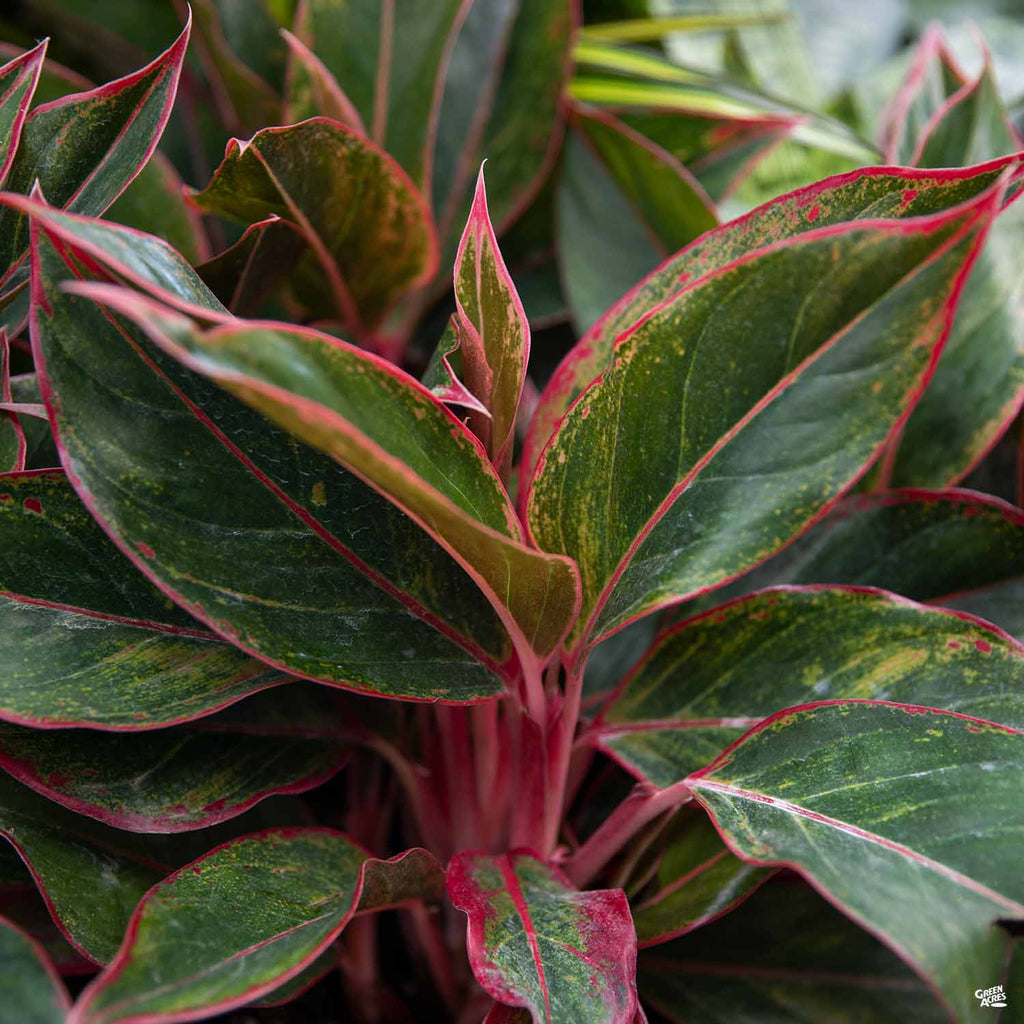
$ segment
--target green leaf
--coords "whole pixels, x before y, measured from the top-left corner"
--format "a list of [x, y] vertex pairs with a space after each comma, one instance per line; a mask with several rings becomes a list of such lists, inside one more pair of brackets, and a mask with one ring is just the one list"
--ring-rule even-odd
[[616, 339], [644, 316], [675, 297], [685, 283], [692, 286], [704, 277], [720, 272], [733, 261], [759, 248], [829, 226], [871, 218], [908, 218], [936, 213], [971, 199], [993, 183], [1000, 170], [1019, 161], [1007, 158], [978, 168], [934, 172], [869, 168], [818, 183], [778, 198], [718, 228], [672, 257], [608, 310], [565, 357], [547, 385], [529, 429], [523, 453], [523, 472], [528, 478], [544, 447], [569, 407], [591, 381], [610, 365]]
[[[301, 445], [96, 307], [62, 292], [62, 282], [78, 273], [40, 230], [35, 259], [37, 297], [33, 327], [36, 361], [50, 401], [59, 402], [53, 426], [73, 481], [116, 544], [153, 583], [222, 636], [299, 675], [360, 689], [422, 699], [478, 700], [501, 692], [500, 682], [474, 655], [495, 666], [508, 660], [508, 642], [501, 625], [448, 554], [383, 497], [329, 459]], [[151, 246], [135, 247], [131, 233], [101, 221], [90, 224], [104, 239], [89, 252], [118, 251], [107, 242], [116, 235], [129, 253], [140, 252], [135, 271], [143, 281], [150, 267], [164, 289], [203, 299], [212, 314], [218, 304], [197, 277], [158, 276], [175, 265], [147, 259]]]
[[484, 416], [490, 415], [487, 409], [467, 388], [458, 377], [450, 362], [453, 357], [458, 358], [461, 365], [461, 358], [456, 355], [460, 351], [461, 341], [458, 317], [453, 313], [420, 381], [438, 398], [449, 405], [458, 405], [472, 410]]
[[0, 989], [5, 997], [0, 1008], [0, 1020], [5, 1024], [62, 1024], [71, 1005], [68, 994], [57, 972], [41, 947], [10, 921], [0, 917]]
[[685, 816], [670, 826], [663, 848], [658, 856], [656, 872], [644, 890], [630, 902], [639, 948], [664, 942], [699, 928], [732, 911], [752, 894], [770, 875], [770, 871], [747, 864], [729, 851], [705, 815]]
[[[707, 197], [689, 172], [665, 151], [609, 115], [579, 107], [574, 112], [575, 131], [571, 135], [559, 184], [558, 205], [558, 259], [578, 327], [587, 328], [604, 312], [611, 296], [621, 296], [668, 256], [719, 223]], [[614, 261], [607, 260], [609, 250], [618, 254]]]
[[0, 662], [5, 668], [0, 685], [0, 719], [37, 726], [82, 725], [107, 729], [146, 729], [199, 717], [288, 678], [219, 640], [152, 588], [112, 546], [75, 494], [62, 471], [0, 474]]
[[455, 855], [448, 867], [447, 886], [451, 902], [468, 916], [467, 940], [471, 965], [477, 980], [491, 997], [504, 1005], [529, 1009], [535, 1024], [580, 1021], [631, 1024], [638, 1007], [634, 980], [636, 942], [627, 902], [622, 890], [576, 891], [560, 873], [524, 850], [496, 856], [468, 852]]
[[488, 415], [471, 416], [470, 422], [502, 478], [506, 477], [511, 464], [515, 422], [524, 385], [530, 349], [530, 330], [523, 307], [501, 254], [488, 211], [482, 166], [477, 181], [473, 205], [461, 241], [454, 268], [454, 290], [460, 330], [462, 375], [468, 388], [487, 408]]
[[[0, 474], [18, 470], [24, 467], [27, 451], [26, 436], [19, 417], [14, 411], [0, 411]], [[6, 329], [0, 326], [0, 402], [13, 403], [14, 399], [11, 386], [10, 367], [10, 347]]]
[[466, 13], [464, 0], [436, 0], [430, 3], [400, 0], [306, 0], [297, 34], [318, 56], [355, 107], [374, 142], [387, 150], [429, 196], [433, 140], [442, 94], [445, 64], [459, 23]]
[[311, 248], [299, 262], [297, 273], [310, 277], [308, 300], [325, 315], [336, 310], [358, 337], [376, 324], [401, 294], [433, 277], [438, 265], [437, 240], [424, 198], [390, 156], [353, 131], [325, 118], [316, 118], [291, 127], [262, 129], [244, 144], [235, 139], [228, 144], [224, 160], [205, 189], [193, 197], [200, 208], [249, 225], [275, 215], [294, 224]]
[[769, 590], [727, 604], [683, 623], [662, 636], [631, 673], [601, 716], [596, 741], [633, 774], [664, 788], [710, 762], [745, 731], [780, 709], [814, 700], [865, 698], [931, 706], [1024, 727], [1024, 647], [1003, 633], [957, 612], [923, 606], [883, 592], [863, 589], [810, 587]]
[[233, 1009], [269, 993], [300, 972], [334, 941], [355, 914], [437, 894], [441, 875], [437, 862], [425, 850], [412, 850], [388, 861], [376, 860], [338, 831], [308, 828], [272, 830], [228, 842], [169, 876], [146, 895], [133, 915], [117, 957], [80, 997], [68, 1024], [107, 1024], [156, 1017], [163, 1021], [185, 1021]]
[[168, 833], [204, 828], [236, 816], [274, 793], [301, 793], [325, 782], [342, 767], [349, 755], [348, 734], [337, 695], [323, 687], [297, 687], [261, 694], [204, 721], [143, 734], [31, 729], [0, 722], [0, 766], [24, 784], [69, 809], [123, 830]]
[[325, 116], [351, 128], [362, 135], [367, 134], [360, 115], [346, 95], [331, 72], [316, 55], [300, 40], [286, 30], [281, 31], [289, 49], [289, 58], [285, 100], [285, 120], [292, 124], [315, 116]]
[[[35, 469], [55, 467], [59, 465], [59, 458], [56, 452], [48, 419], [30, 415], [19, 415], [19, 422], [25, 434], [26, 444], [25, 469]], [[19, 405], [40, 406], [42, 402], [35, 373], [30, 373], [11, 377], [11, 390], [13, 401]]]
[[864, 1024], [887, 1024], [898, 1019], [937, 1024], [948, 1019], [934, 995], [897, 955], [831, 907], [808, 886], [783, 878], [759, 890], [748, 903], [706, 928], [641, 954], [638, 960], [638, 983], [642, 998], [671, 1021], [688, 1024], [736, 1024], [737, 1020], [764, 1024], [790, 1024], [794, 1021], [831, 1021]]
[[835, 583], [882, 588], [916, 600], [958, 609], [991, 621], [1022, 641], [1024, 635], [1024, 513], [997, 499], [964, 490], [936, 491], [904, 490], [852, 497], [839, 504], [831, 515], [779, 555], [730, 586], [680, 608], [677, 621], [741, 595], [781, 584]]
[[[27, 194], [37, 180], [48, 200], [56, 206], [87, 215], [100, 215], [139, 173], [155, 149], [171, 111], [190, 32], [190, 23], [170, 48], [138, 72], [85, 93], [74, 94], [36, 108], [25, 121], [21, 141], [4, 184], [6, 190]], [[15, 209], [0, 209], [0, 268], [10, 268], [0, 282], [0, 290], [9, 290], [14, 280], [12, 276], [29, 244], [27, 221]]]
[[109, 220], [158, 236], [193, 264], [209, 257], [208, 246], [200, 219], [195, 210], [187, 205], [184, 198], [185, 186], [172, 164], [161, 152], [156, 151], [135, 179], [107, 211], [106, 216]]
[[768, 11], [745, 13], [713, 13], [683, 14], [605, 22], [587, 26], [584, 35], [586, 39], [620, 43], [656, 41], [669, 34], [719, 31], [753, 25], [774, 24], [785, 20], [786, 16], [782, 11]]
[[[1024, 205], [1017, 190], [997, 218], [974, 271], [966, 284], [949, 340], [926, 393], [883, 462], [881, 480], [888, 486], [948, 486], [964, 478], [1009, 426], [1024, 402], [1024, 290], [1019, 271], [1019, 253], [1024, 242]], [[919, 143], [916, 163], [924, 167], [952, 166], [1001, 156], [1024, 148], [998, 96], [990, 67], [986, 64], [976, 81], [963, 87], [936, 113]]]
[[1024, 915], [1024, 886], [1019, 868], [1019, 838], [1024, 825], [1019, 797], [1024, 780], [1024, 733], [961, 715], [910, 705], [848, 701], [811, 705], [779, 713], [750, 732], [713, 765], [686, 780], [691, 792], [712, 815], [733, 851], [752, 863], [793, 865], [847, 913], [863, 923], [936, 985], [956, 1019], [967, 1022], [988, 1020], [972, 993], [1002, 975], [1010, 934], [995, 926], [997, 919]]
[[204, 332], [191, 320], [120, 288], [77, 286], [79, 290], [135, 319], [163, 349], [194, 371], [206, 375], [310, 445], [329, 453], [409, 516], [442, 545], [475, 580], [509, 631], [522, 659], [547, 655], [556, 647], [571, 623], [577, 608], [576, 572], [570, 559], [533, 550], [523, 542], [521, 528], [500, 481], [477, 442], [456, 417], [419, 383], [391, 364], [326, 335], [300, 327], [256, 322], [235, 322]]
[[690, 284], [617, 340], [612, 364], [575, 403], [545, 450], [523, 500], [531, 536], [542, 549], [569, 555], [580, 565], [584, 605], [571, 641], [577, 651], [643, 615], [724, 583], [772, 555], [817, 518], [858, 478], [908, 413], [946, 336], [963, 281], [1001, 199], [999, 184], [960, 208], [907, 222], [875, 220], [836, 225], [760, 248], [744, 246], [745, 256]]
[[2, 185], [14, 161], [22, 132], [45, 59], [48, 40], [44, 40], [35, 47], [5, 63], [0, 69], [0, 185]]
[[306, 251], [306, 242], [292, 223], [275, 215], [248, 227], [234, 245], [196, 267], [196, 273], [229, 311], [238, 316], [254, 316], [264, 308], [268, 300], [291, 275], [294, 266]]

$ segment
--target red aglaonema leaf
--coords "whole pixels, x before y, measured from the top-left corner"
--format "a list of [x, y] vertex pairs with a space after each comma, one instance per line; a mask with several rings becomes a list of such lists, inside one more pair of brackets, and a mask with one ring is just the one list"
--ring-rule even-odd
[[489, 416], [477, 415], [470, 417], [474, 430], [484, 443], [494, 464], [502, 475], [507, 475], [511, 459], [515, 420], [523, 388], [530, 348], [530, 331], [525, 312], [502, 257], [488, 213], [483, 167], [480, 168], [473, 203], [455, 262], [454, 285], [460, 333], [463, 378], [468, 388], [489, 410]]
[[621, 890], [576, 891], [562, 874], [526, 850], [500, 855], [466, 852], [455, 855], [448, 868], [447, 885], [451, 902], [468, 915], [467, 942], [473, 973], [489, 995], [503, 1005], [528, 1009], [535, 1024], [574, 1020], [612, 1024], [632, 1024], [638, 1007], [635, 984], [636, 938], [625, 894]]
[[71, 1005], [67, 991], [52, 963], [42, 947], [11, 921], [0, 916], [0, 988], [6, 1005], [15, 1012], [10, 1019], [40, 1024], [63, 1024]]
[[462, 348], [460, 324], [457, 314], [453, 314], [432, 356], [422, 378], [422, 383], [439, 399], [449, 405], [456, 405], [469, 409], [483, 417], [490, 419], [490, 412], [462, 382], [452, 365], [451, 361]]
[[232, 840], [175, 872], [150, 890], [136, 908], [117, 956], [80, 997], [67, 1024], [110, 1024], [133, 1021], [170, 1022], [195, 1020], [240, 1006], [270, 993], [304, 971], [332, 944], [355, 914], [397, 905], [410, 899], [437, 898], [443, 878], [435, 858], [418, 848], [386, 861], [375, 859], [343, 834], [328, 828], [276, 829]]
[[0, 68], [0, 186], [2, 186], [13, 162], [46, 54], [48, 40], [44, 40], [34, 48], [14, 58]]
[[288, 30], [282, 30], [282, 34], [289, 48], [289, 62], [286, 82], [285, 117], [288, 122], [296, 122], [319, 115], [328, 117], [352, 128], [361, 134], [366, 135], [366, 130], [358, 111], [344, 92], [334, 76], [313, 51]]
[[11, 389], [10, 372], [10, 347], [6, 329], [0, 325], [0, 474], [24, 469], [27, 448], [25, 434], [16, 411]]

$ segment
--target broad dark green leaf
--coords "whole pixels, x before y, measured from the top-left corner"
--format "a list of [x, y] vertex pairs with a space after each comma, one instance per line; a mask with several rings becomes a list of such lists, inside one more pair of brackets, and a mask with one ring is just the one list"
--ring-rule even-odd
[[662, 636], [636, 667], [601, 715], [596, 742], [630, 771], [664, 788], [708, 763], [748, 729], [778, 710], [815, 700], [866, 698], [937, 707], [1024, 728], [1024, 647], [1000, 631], [955, 612], [923, 606], [879, 591], [821, 587], [767, 590], [720, 607], [681, 624]]
[[0, 767], [28, 786], [65, 807], [118, 828], [138, 832], [169, 833], [202, 828], [236, 816], [273, 793], [302, 793], [330, 779], [346, 762], [354, 726], [346, 727], [337, 692], [321, 687], [297, 686], [258, 695], [204, 721], [146, 733], [99, 734], [84, 730], [33, 729], [0, 722]]
[[732, 262], [755, 249], [812, 231], [862, 219], [915, 217], [940, 212], [968, 200], [990, 185], [1003, 167], [1019, 165], [1017, 160], [1005, 158], [977, 168], [938, 171], [869, 168], [827, 180], [772, 200], [736, 220], [730, 221], [675, 255], [610, 308], [567, 355], [549, 381], [529, 429], [523, 453], [524, 474], [528, 476], [567, 409], [593, 379], [610, 365], [616, 339], [643, 317], [707, 275], [718, 273]]
[[146, 729], [203, 716], [256, 691], [284, 682], [289, 678], [248, 656], [208, 632], [154, 589], [113, 546], [75, 494], [61, 470], [0, 475], [0, 719], [36, 726], [83, 725], [107, 729]]
[[442, 95], [445, 66], [456, 30], [468, 6], [465, 0], [434, 0], [430, 3], [405, 0], [306, 0], [297, 33], [322, 61], [356, 109], [372, 140], [389, 152], [429, 196], [433, 143]]
[[42, 948], [13, 923], [0, 917], [0, 992], [4, 993], [0, 1008], [0, 1021], [4, 1024], [63, 1024], [71, 1004], [66, 988]]
[[796, 1021], [844, 1024], [889, 1024], [896, 1019], [935, 1024], [949, 1020], [933, 993], [896, 954], [831, 907], [807, 886], [787, 879], [763, 887], [742, 907], [702, 930], [641, 954], [638, 960], [638, 984], [642, 999], [677, 1024], [792, 1024]]
[[729, 912], [745, 900], [771, 875], [770, 870], [756, 867], [739, 859], [727, 848], [706, 815], [685, 816], [669, 825], [663, 848], [658, 855], [656, 871], [642, 892], [631, 900], [631, 910], [640, 948], [657, 944], [702, 927]]
[[165, 241], [191, 264], [196, 264], [209, 257], [208, 245], [198, 214], [184, 201], [185, 186], [171, 162], [158, 150], [150, 158], [137, 177], [108, 209], [106, 217], [113, 221], [157, 236]]
[[475, 580], [507, 627], [522, 659], [550, 654], [572, 623], [578, 603], [576, 568], [569, 559], [529, 548], [502, 484], [475, 437], [427, 389], [393, 365], [325, 334], [283, 324], [237, 321], [205, 332], [192, 320], [123, 289], [95, 286], [84, 292], [135, 319], [164, 350], [194, 371], [208, 376], [308, 444], [328, 453], [390, 500], [441, 544]]
[[578, 891], [556, 870], [525, 851], [493, 856], [480, 853], [458, 853], [448, 866], [447, 884], [450, 901], [468, 916], [467, 940], [470, 962], [477, 980], [493, 998], [504, 1005], [527, 1008], [536, 1024], [575, 1021], [631, 1024], [637, 1009], [635, 982], [636, 941], [628, 904], [621, 890]]
[[613, 363], [570, 409], [539, 461], [523, 502], [532, 538], [542, 549], [571, 556], [580, 567], [583, 584], [582, 618], [571, 639], [578, 650], [649, 612], [723, 584], [772, 555], [818, 517], [862, 474], [908, 413], [942, 345], [966, 275], [1002, 198], [999, 183], [959, 208], [911, 221], [877, 220], [839, 224], [757, 249], [690, 284], [618, 339]]
[[[464, 646], [496, 667], [508, 659], [508, 641], [499, 623], [450, 556], [384, 498], [329, 459], [300, 444], [94, 306], [62, 292], [62, 282], [78, 275], [72, 264], [40, 233], [35, 264], [38, 295], [33, 327], [36, 362], [51, 402], [59, 402], [54, 427], [73, 481], [119, 547], [149, 579], [220, 634], [299, 675], [362, 689], [422, 699], [477, 700], [500, 692], [500, 683]], [[159, 276], [171, 265], [139, 256], [134, 269], [144, 284], [148, 273], [186, 299], [201, 296], [212, 313], [219, 305], [197, 277]], [[104, 238], [89, 253], [117, 252], [108, 240], [123, 229], [101, 222], [90, 224]], [[130, 233], [121, 242], [133, 253]]]
[[424, 198], [390, 156], [353, 131], [325, 118], [315, 118], [291, 127], [262, 129], [244, 144], [235, 139], [228, 144], [224, 160], [205, 189], [194, 196], [201, 209], [250, 225], [276, 215], [295, 224], [311, 248], [300, 261], [295, 272], [310, 279], [305, 286], [312, 305], [324, 315], [340, 314], [357, 337], [364, 336], [403, 293], [433, 276], [438, 266], [437, 239]]
[[48, 40], [44, 40], [35, 47], [5, 63], [0, 69], [0, 185], [2, 185], [15, 158], [23, 126], [27, 117], [45, 58]]
[[[888, 486], [948, 486], [962, 479], [1005, 431], [1024, 402], [1024, 287], [1018, 257], [1024, 242], [1024, 207], [1018, 190], [997, 218], [974, 271], [966, 283], [950, 337], [927, 391], [882, 464], [882, 480]], [[958, 166], [1019, 151], [1024, 146], [1000, 101], [990, 67], [986, 64], [976, 81], [962, 87], [936, 114], [919, 142], [916, 162], [923, 167]]]
[[991, 1019], [972, 993], [1002, 975], [1011, 937], [995, 921], [1024, 915], [1024, 878], [1020, 871], [1020, 843], [1024, 825], [1020, 796], [1024, 780], [1024, 733], [1000, 725], [920, 706], [848, 700], [811, 705], [782, 712], [753, 729], [710, 767], [689, 777], [686, 785], [713, 817], [734, 852], [753, 863], [793, 865], [844, 910], [880, 937], [936, 986], [958, 1021], [971, 1022]]
[[[21, 141], [3, 186], [10, 191], [27, 194], [37, 180], [48, 200], [56, 206], [87, 215], [100, 215], [138, 174], [155, 149], [170, 114], [191, 28], [188, 24], [171, 47], [140, 71], [88, 92], [70, 95], [34, 109], [25, 122]], [[8, 272], [0, 281], [0, 290], [9, 290], [13, 273], [29, 245], [27, 220], [16, 210], [5, 207], [0, 214], [0, 273]]]
[[470, 422], [502, 478], [506, 477], [511, 464], [515, 422], [525, 379], [530, 350], [530, 330], [524, 309], [500, 251], [488, 211], [482, 167], [477, 182], [473, 205], [461, 241], [454, 268], [454, 290], [460, 331], [462, 376], [468, 388], [487, 408], [488, 415], [471, 416]]
[[[690, 173], [667, 152], [607, 114], [577, 106], [572, 133], [558, 187], [558, 260], [577, 326], [586, 330], [608, 307], [610, 298], [622, 296], [667, 257], [719, 222], [706, 195]], [[617, 252], [616, 260], [606, 258], [609, 251]]]
[[300, 972], [332, 943], [354, 914], [438, 894], [441, 872], [434, 858], [424, 850], [411, 850], [389, 861], [376, 860], [338, 831], [311, 828], [268, 831], [228, 842], [169, 876], [149, 892], [134, 912], [118, 955], [82, 995], [69, 1022], [92, 1024], [155, 1018], [166, 1022], [192, 1020], [241, 1006], [272, 991]]
[[679, 621], [734, 597], [781, 584], [843, 584], [877, 587], [917, 600], [966, 611], [996, 624], [1021, 641], [1024, 635], [1024, 512], [999, 500], [965, 490], [933, 491], [904, 490], [852, 497], [840, 503], [828, 517], [776, 557], [726, 588], [681, 607], [676, 615]]
[[275, 216], [249, 226], [234, 245], [196, 267], [196, 273], [229, 311], [238, 316], [256, 316], [291, 274], [294, 266], [306, 249], [306, 242], [292, 223]]

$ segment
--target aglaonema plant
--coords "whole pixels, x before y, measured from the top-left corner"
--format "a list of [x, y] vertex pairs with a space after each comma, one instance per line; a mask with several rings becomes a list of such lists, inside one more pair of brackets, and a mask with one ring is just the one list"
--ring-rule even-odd
[[[171, 172], [143, 178], [170, 115], [191, 29], [136, 75], [32, 105], [46, 63], [44, 43], [0, 67], [0, 768], [0, 994], [15, 1019], [90, 1024], [208, 1020], [244, 1007], [257, 1019], [465, 1022], [984, 1020], [1019, 996], [1024, 765], [1024, 511], [961, 485], [1005, 434], [1022, 406], [1019, 246], [1024, 156], [987, 66], [969, 79], [931, 30], [880, 126], [886, 159], [781, 194], [724, 223], [715, 207], [779, 141], [871, 154], [847, 129], [718, 79], [673, 74], [667, 59], [613, 42], [648, 30], [629, 23], [579, 47], [602, 74], [578, 77], [561, 101], [575, 12], [558, 4], [304, 2], [284, 18], [282, 94], [248, 65], [218, 4], [196, 3], [202, 63], [229, 121], [253, 128], [184, 204]], [[531, 353], [531, 316], [503, 252], [543, 251], [558, 264], [579, 337], [539, 393]], [[194, 252], [104, 213], [169, 195]], [[235, 223], [234, 241], [212, 256], [195, 212]], [[644, 224], [658, 228], [647, 249], [573, 252], [600, 238], [638, 238]], [[282, 124], [251, 124], [276, 109]]]

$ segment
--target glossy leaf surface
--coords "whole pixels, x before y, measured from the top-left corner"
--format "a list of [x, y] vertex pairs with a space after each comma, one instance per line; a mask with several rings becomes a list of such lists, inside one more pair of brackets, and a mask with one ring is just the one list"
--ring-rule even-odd
[[0, 766], [24, 784], [65, 807], [123, 830], [166, 833], [203, 828], [238, 815], [273, 793], [301, 793], [326, 781], [342, 767], [349, 754], [333, 691], [299, 686], [257, 695], [231, 709], [203, 721], [155, 732], [98, 735], [94, 732], [32, 729], [0, 723]]
[[523, 850], [499, 856], [471, 853], [457, 854], [448, 867], [448, 894], [455, 906], [467, 913], [469, 958], [478, 982], [501, 1004], [528, 1009], [536, 1023], [579, 1020], [631, 1023], [637, 1007], [634, 977], [636, 941], [625, 895], [619, 890], [578, 892], [556, 871]]
[[[73, 94], [34, 109], [25, 122], [18, 150], [3, 186], [8, 190], [28, 194], [37, 179], [49, 202], [89, 216], [101, 214], [139, 173], [157, 145], [173, 104], [189, 35], [189, 25], [170, 48], [140, 71], [86, 93]], [[0, 210], [0, 268], [20, 259], [29, 245], [27, 220], [11, 208]]]
[[400, 294], [431, 277], [437, 268], [437, 242], [423, 196], [389, 156], [352, 130], [325, 118], [315, 118], [294, 126], [262, 129], [243, 145], [236, 139], [229, 143], [224, 160], [205, 189], [194, 196], [203, 211], [218, 214], [248, 225], [275, 215], [296, 224], [312, 249], [296, 270], [317, 279], [311, 300], [344, 317], [353, 331], [376, 324]]
[[149, 892], [134, 913], [118, 956], [81, 997], [70, 1020], [84, 1024], [145, 1019], [167, 1021], [185, 1020], [238, 1006], [268, 993], [301, 971], [332, 943], [358, 909], [367, 911], [413, 898], [436, 895], [441, 871], [427, 851], [412, 850], [391, 861], [377, 861], [340, 833], [327, 829], [291, 829], [264, 832], [229, 842], [168, 877]]
[[[792, 864], [846, 912], [856, 917], [935, 983], [959, 1020], [985, 1020], [974, 993], [977, 977], [999, 977], [1007, 952], [1010, 934], [994, 925], [997, 919], [1021, 916], [1024, 893], [1017, 854], [1022, 821], [1019, 794], [1024, 778], [1024, 733], [964, 716], [909, 705], [868, 702], [837, 702], [807, 706], [778, 714], [747, 734], [713, 765], [687, 780], [692, 793], [708, 809], [733, 850], [748, 861]], [[862, 766], [872, 763], [868, 779]]]
[[310, 330], [271, 323], [249, 322], [203, 331], [193, 322], [122, 290], [94, 290], [89, 293], [134, 318], [166, 352], [215, 381], [307, 443], [328, 453], [408, 514], [443, 545], [477, 581], [510, 631], [542, 656], [552, 651], [572, 621], [577, 601], [575, 566], [567, 559], [528, 548], [501, 482], [474, 438], [432, 394], [396, 367], [334, 338]]
[[44, 61], [48, 42], [44, 41], [34, 48], [0, 66], [0, 185], [2, 185], [15, 158], [23, 126], [26, 119]]
[[515, 421], [525, 378], [530, 349], [530, 331], [525, 312], [501, 254], [488, 211], [483, 169], [481, 168], [471, 209], [454, 267], [454, 287], [460, 330], [463, 377], [470, 391], [482, 401], [489, 411], [490, 416], [471, 418], [474, 430], [484, 443], [493, 463], [504, 476], [511, 462]]
[[[525, 502], [531, 535], [542, 548], [567, 554], [578, 562], [583, 580], [583, 609], [573, 644], [602, 637], [642, 615], [727, 581], [763, 560], [804, 529], [854, 482], [907, 415], [945, 339], [962, 284], [999, 202], [999, 187], [958, 209], [912, 222], [878, 220], [807, 233], [752, 253], [693, 283], [626, 333], [616, 344], [614, 363], [577, 401], [544, 451]], [[598, 533], [592, 523], [609, 524]]]
[[694, 815], [669, 825], [664, 847], [658, 856], [656, 872], [643, 891], [632, 900], [631, 910], [640, 948], [660, 943], [700, 928], [728, 913], [745, 900], [769, 877], [771, 872], [740, 860], [726, 847], [705, 815]]
[[673, 1022], [689, 1024], [730, 1024], [741, 1019], [767, 1024], [788, 1024], [795, 1020], [855, 1021], [859, 1024], [888, 1024], [894, 1016], [934, 1024], [948, 1019], [934, 994], [894, 953], [827, 904], [807, 886], [783, 880], [760, 889], [745, 905], [702, 930], [640, 954], [638, 962], [638, 982], [643, 999]]
[[145, 729], [202, 716], [256, 691], [288, 680], [285, 676], [224, 643], [160, 595], [109, 542], [59, 470], [0, 475], [0, 666], [0, 718], [37, 726], [80, 725], [110, 729]]
[[815, 700], [866, 698], [936, 707], [1024, 728], [1024, 647], [993, 628], [950, 611], [930, 608], [882, 592], [823, 587], [769, 590], [743, 598], [683, 623], [661, 637], [624, 683], [603, 714], [597, 741], [629, 770], [663, 788], [708, 763], [748, 729], [778, 710]]
[[10, 1024], [62, 1024], [70, 1007], [70, 1000], [64, 985], [42, 948], [12, 923], [0, 917], [0, 989], [4, 994], [4, 1004], [0, 1009], [0, 1021]]
[[[33, 327], [37, 364], [48, 400], [59, 402], [54, 427], [74, 483], [120, 549], [158, 586], [221, 635], [296, 674], [368, 690], [429, 699], [479, 699], [500, 691], [500, 682], [469, 653], [416, 616], [422, 615], [479, 650], [485, 644], [499, 664], [507, 643], [496, 620], [463, 583], [451, 558], [390, 504], [330, 460], [303, 447], [114, 320], [90, 302], [65, 294], [61, 284], [77, 272], [41, 234], [35, 260], [37, 296]], [[407, 665], [419, 659], [421, 671], [410, 676]], [[392, 533], [382, 544], [380, 529], [385, 521]], [[132, 442], [140, 435], [149, 438], [143, 449]], [[404, 643], [396, 652], [393, 636], [401, 635]], [[153, 505], [154, 485], [162, 497]]]
[[1001, 169], [1017, 162], [1009, 158], [976, 168], [941, 171], [870, 168], [834, 177], [765, 203], [749, 213], [719, 227], [668, 260], [607, 311], [564, 359], [545, 389], [528, 433], [522, 462], [527, 473], [536, 465], [542, 450], [572, 402], [612, 361], [614, 342], [637, 321], [705, 277], [719, 273], [733, 261], [759, 248], [812, 231], [862, 219], [915, 217], [940, 212], [968, 200], [992, 184]]

